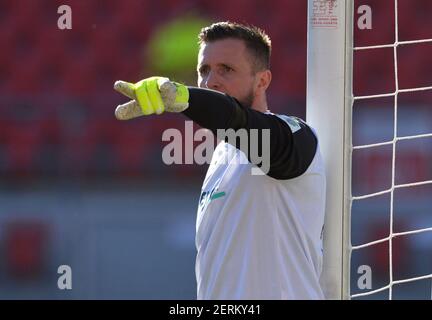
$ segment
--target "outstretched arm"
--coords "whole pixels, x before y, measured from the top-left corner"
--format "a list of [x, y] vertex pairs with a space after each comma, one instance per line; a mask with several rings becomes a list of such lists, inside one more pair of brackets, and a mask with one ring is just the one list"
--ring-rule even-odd
[[[267, 174], [276, 179], [290, 179], [299, 176], [305, 172], [314, 158], [317, 146], [317, 140], [311, 129], [303, 121], [298, 118], [259, 112], [247, 107], [242, 106], [237, 100], [225, 94], [212, 90], [186, 86], [169, 81], [167, 78], [154, 77], [140, 81], [136, 84], [131, 84], [124, 82], [116, 82], [115, 89], [133, 100], [116, 108], [116, 117], [122, 120], [148, 114], [159, 114], [165, 111], [174, 112], [181, 112], [199, 125], [210, 130], [216, 134], [218, 129], [232, 129], [236, 130], [245, 129], [249, 137], [252, 129], [264, 130], [262, 129], [270, 129], [270, 167]], [[258, 150], [263, 150], [263, 135], [258, 134]], [[249, 150], [242, 150], [251, 162]]]

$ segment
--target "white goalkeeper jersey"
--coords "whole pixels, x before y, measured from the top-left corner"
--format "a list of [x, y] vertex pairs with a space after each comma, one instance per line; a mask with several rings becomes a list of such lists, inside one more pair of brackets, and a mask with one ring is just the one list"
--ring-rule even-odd
[[324, 295], [319, 282], [322, 266], [322, 233], [324, 221], [325, 199], [325, 177], [323, 164], [318, 145], [313, 159], [306, 171], [296, 178], [284, 180], [275, 179], [267, 175], [252, 175], [251, 170], [254, 166], [247, 159], [244, 153], [228, 143], [220, 142], [214, 153], [204, 181], [197, 215], [196, 230], [196, 240], [197, 254], [196, 263], [197, 299], [323, 299]]

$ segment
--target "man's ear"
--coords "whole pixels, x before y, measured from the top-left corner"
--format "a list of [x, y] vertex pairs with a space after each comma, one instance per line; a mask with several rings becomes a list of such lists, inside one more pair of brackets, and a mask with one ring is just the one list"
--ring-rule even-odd
[[271, 71], [267, 69], [266, 70], [260, 71], [257, 72], [256, 77], [256, 92], [257, 94], [261, 94], [265, 93], [271, 82], [272, 76]]

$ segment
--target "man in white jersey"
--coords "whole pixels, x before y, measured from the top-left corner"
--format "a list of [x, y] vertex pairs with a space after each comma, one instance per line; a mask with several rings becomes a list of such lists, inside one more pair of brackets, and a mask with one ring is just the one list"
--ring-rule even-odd
[[[219, 129], [245, 130], [250, 134], [252, 130], [270, 130], [269, 147], [269, 168], [260, 174], [253, 174], [253, 168], [262, 168], [264, 163], [254, 163], [249, 148], [243, 149], [235, 142], [222, 140], [216, 148], [203, 184], [197, 213], [196, 234], [197, 257], [196, 262], [197, 299], [324, 299], [323, 292], [319, 282], [322, 266], [322, 233], [324, 221], [326, 179], [317, 138], [313, 130], [299, 118], [271, 113], [267, 104], [266, 91], [271, 81], [270, 63], [271, 45], [269, 37], [261, 30], [256, 27], [227, 22], [219, 22], [202, 29], [199, 35], [200, 47], [198, 59], [198, 88], [175, 83], [174, 95], [167, 93], [161, 84], [169, 79], [157, 77], [145, 79], [135, 84], [116, 82], [115, 89], [131, 98], [130, 102], [118, 107], [116, 114], [120, 120], [164, 111], [181, 112], [201, 126], [209, 129], [216, 134]], [[264, 150], [264, 135], [258, 135], [259, 149]]]

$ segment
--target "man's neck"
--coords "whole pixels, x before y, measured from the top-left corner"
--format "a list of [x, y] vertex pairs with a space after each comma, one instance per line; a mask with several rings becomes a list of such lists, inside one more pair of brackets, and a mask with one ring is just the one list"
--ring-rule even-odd
[[266, 97], [265, 95], [264, 95], [260, 97], [256, 97], [253, 103], [252, 104], [251, 108], [257, 111], [264, 113], [268, 111], [269, 111], [268, 108]]

